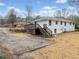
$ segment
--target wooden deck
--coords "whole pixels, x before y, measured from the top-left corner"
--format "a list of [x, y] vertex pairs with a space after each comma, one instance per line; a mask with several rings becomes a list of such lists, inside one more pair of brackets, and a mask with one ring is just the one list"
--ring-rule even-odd
[[30, 24], [26, 26], [26, 29], [27, 33], [34, 34], [32, 35], [37, 35], [39, 33], [44, 37], [52, 37], [52, 31], [48, 28], [44, 29], [46, 28], [42, 28], [39, 24], [34, 25], [36, 24]]

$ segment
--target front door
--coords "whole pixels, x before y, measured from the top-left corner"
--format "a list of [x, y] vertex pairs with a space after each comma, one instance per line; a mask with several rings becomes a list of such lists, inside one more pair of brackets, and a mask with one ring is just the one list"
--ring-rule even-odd
[[57, 29], [54, 29], [54, 33], [56, 34], [57, 33]]

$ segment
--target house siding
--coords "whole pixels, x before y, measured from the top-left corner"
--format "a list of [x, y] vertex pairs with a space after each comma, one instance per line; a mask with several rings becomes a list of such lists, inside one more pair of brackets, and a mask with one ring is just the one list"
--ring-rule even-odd
[[[56, 25], [56, 21], [52, 21], [51, 24], [52, 25], [49, 25], [49, 21], [38, 21], [40, 22], [36, 22], [43, 28], [43, 25], [46, 24], [47, 24], [47, 26], [52, 32], [52, 34], [63, 33], [61, 32], [67, 31], [67, 32], [76, 30], [75, 29], [75, 25], [73, 25], [73, 24], [72, 22], [70, 26], [70, 22], [66, 22], [66, 24], [65, 26], [63, 21], [61, 25], [61, 21], [58, 21]], [[56, 29], [56, 33], [55, 33], [55, 29]]]

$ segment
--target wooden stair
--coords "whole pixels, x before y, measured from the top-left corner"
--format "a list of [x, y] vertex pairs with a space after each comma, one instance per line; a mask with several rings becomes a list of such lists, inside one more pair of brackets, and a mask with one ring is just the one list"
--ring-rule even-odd
[[45, 29], [43, 28], [38, 24], [37, 25], [38, 27], [36, 28], [40, 28], [39, 29], [44, 36], [45, 37], [52, 37], [52, 31], [48, 28]]
[[44, 38], [45, 37], [52, 37], [52, 31], [47, 27], [46, 29], [41, 27], [39, 24], [34, 25], [36, 24], [28, 24], [26, 27], [26, 31], [31, 34], [34, 34], [35, 36], [35, 30], [38, 28], [42, 34]]

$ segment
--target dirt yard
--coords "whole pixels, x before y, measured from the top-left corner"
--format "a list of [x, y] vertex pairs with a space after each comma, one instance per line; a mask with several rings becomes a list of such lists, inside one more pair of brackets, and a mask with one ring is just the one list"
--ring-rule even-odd
[[66, 33], [59, 35], [56, 36], [56, 43], [51, 45], [44, 48], [42, 48], [32, 52], [23, 54], [24, 55], [20, 56], [20, 59], [79, 59], [79, 32], [72, 32], [70, 33]]
[[[17, 58], [20, 59], [79, 59], [79, 32], [71, 32], [69, 33], [64, 33], [56, 36], [55, 39], [55, 43], [52, 44], [42, 48], [31, 51], [24, 53]], [[27, 50], [23, 48], [27, 47], [27, 44], [29, 40], [29, 42], [28, 46], [30, 46], [30, 47], [34, 45], [35, 46], [40, 45], [38, 44], [43, 45], [39, 43], [42, 42], [45, 44], [45, 45], [49, 43], [49, 42], [44, 39], [43, 41], [43, 39], [39, 37], [39, 38], [35, 36], [34, 38], [34, 36], [30, 36], [29, 34], [18, 33], [14, 33], [12, 34], [8, 32], [8, 33], [7, 36], [4, 36], [4, 34], [7, 33], [7, 31], [3, 30], [4, 31], [0, 30], [0, 37], [1, 38], [5, 41], [2, 42], [0, 39], [1, 42], [0, 43], [1, 44], [3, 45], [1, 46], [9, 48], [10, 51], [11, 49], [10, 53], [12, 51], [16, 53], [16, 51], [18, 51], [17, 53], [20, 53], [18, 50], [20, 50], [22, 53], [24, 49], [25, 52]], [[54, 38], [49, 39], [52, 41], [53, 41]], [[26, 38], [30, 39], [27, 41], [27, 39], [23, 39], [25, 38]], [[2, 34], [1, 34], [3, 31], [5, 33]], [[4, 42], [9, 42], [7, 44]], [[5, 44], [2, 44], [3, 42]], [[9, 58], [12, 59], [12, 58], [13, 57]], [[30, 45], [31, 43], [31, 46]], [[7, 54], [7, 51], [6, 52]]]

